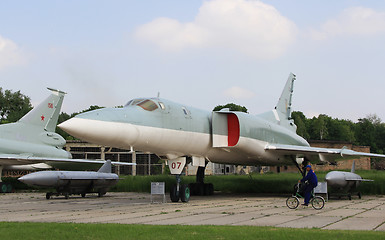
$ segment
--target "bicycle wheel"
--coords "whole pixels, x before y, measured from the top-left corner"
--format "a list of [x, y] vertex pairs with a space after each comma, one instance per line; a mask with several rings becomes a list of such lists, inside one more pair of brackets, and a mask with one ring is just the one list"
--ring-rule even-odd
[[312, 207], [317, 210], [319, 210], [323, 208], [325, 203], [325, 201], [323, 197], [319, 196], [315, 196], [311, 201]]
[[295, 196], [291, 196], [287, 198], [286, 202], [286, 206], [290, 209], [296, 209], [298, 207], [299, 203], [299, 199]]

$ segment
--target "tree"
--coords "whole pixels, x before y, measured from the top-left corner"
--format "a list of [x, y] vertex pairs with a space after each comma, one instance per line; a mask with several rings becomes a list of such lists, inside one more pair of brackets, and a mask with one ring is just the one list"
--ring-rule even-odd
[[307, 130], [308, 121], [306, 117], [302, 112], [298, 111], [294, 111], [291, 115], [292, 118], [297, 127], [297, 134], [301, 136], [306, 139], [309, 139], [310, 137], [310, 136]]
[[32, 109], [32, 104], [31, 106], [30, 98], [26, 96], [19, 91], [15, 92], [10, 91], [12, 90], [7, 90], [3, 91], [3, 90], [0, 86], [0, 122], [3, 123], [7, 123], [14, 122], [18, 121], [18, 120]]
[[342, 120], [330, 117], [324, 114], [318, 116], [308, 120], [302, 112], [293, 112], [292, 117], [294, 121], [297, 126], [297, 134], [307, 139], [320, 140], [346, 141], [351, 142], [355, 142], [355, 131], [354, 133], [355, 124], [348, 120]]
[[241, 106], [233, 103], [229, 103], [225, 105], [219, 105], [214, 108], [213, 111], [219, 111], [224, 108], [229, 108], [231, 112], [232, 111], [236, 111], [248, 113], [248, 111], [246, 107], [245, 106]]
[[80, 112], [75, 114], [74, 116], [76, 116], [78, 114], [86, 112], [95, 110], [104, 108], [105, 107], [101, 107], [96, 105], [91, 105], [89, 108]]
[[373, 124], [369, 119], [365, 118], [361, 119], [359, 119], [357, 125], [356, 123], [355, 133], [357, 141], [357, 144], [360, 145], [370, 146], [372, 151], [376, 152], [377, 150], [377, 146], [375, 142], [375, 128]]
[[[69, 119], [75, 115], [77, 114], [77, 113], [69, 115], [69, 114], [62, 112], [59, 116], [58, 120], [58, 124], [59, 124]], [[56, 127], [56, 133], [60, 134], [64, 139], [69, 140], [73, 140], [74, 138], [72, 137], [67, 133], [58, 127]]]
[[366, 116], [366, 119], [374, 125], [377, 126], [375, 125], [380, 125], [382, 122], [382, 120], [375, 114], [370, 114]]
[[317, 117], [319, 118], [313, 117], [312, 121], [311, 130], [311, 139], [321, 140], [325, 140], [327, 138], [328, 134], [328, 132], [327, 125], [330, 118], [329, 116], [322, 114], [321, 114]]
[[379, 117], [375, 114], [370, 114], [364, 118], [359, 120], [356, 127], [356, 135], [358, 140], [358, 144], [371, 146], [372, 151], [379, 153], [385, 152], [385, 125]]

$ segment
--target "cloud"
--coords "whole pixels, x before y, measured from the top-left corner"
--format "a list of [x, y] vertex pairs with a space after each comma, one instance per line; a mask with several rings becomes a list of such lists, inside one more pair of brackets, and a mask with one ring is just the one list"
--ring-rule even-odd
[[352, 7], [346, 9], [342, 11], [340, 15], [335, 18], [329, 20], [320, 26], [320, 30], [313, 30], [311, 34], [314, 39], [319, 40], [324, 40], [333, 37], [343, 35], [350, 35], [371, 36], [385, 33], [385, 12], [377, 11], [369, 8], [359, 7]]
[[237, 86], [234, 86], [224, 91], [223, 94], [228, 97], [235, 99], [249, 99], [255, 96], [256, 95], [252, 92], [246, 89], [241, 88]]
[[282, 55], [286, 50], [295, 40], [297, 33], [297, 28], [294, 23], [280, 14], [273, 6], [265, 4], [259, 1], [245, 0], [214, 0], [203, 2], [195, 19], [191, 22], [183, 23], [177, 20], [163, 17], [154, 20], [137, 28], [134, 35], [139, 41], [147, 42], [156, 46], [165, 51], [172, 52], [179, 52], [188, 48], [215, 48], [235, 50], [249, 56], [259, 59], [273, 59]]
[[25, 62], [25, 59], [20, 49], [17, 45], [17, 44], [12, 41], [1, 36], [0, 37], [0, 70], [10, 66], [17, 65], [21, 64]]

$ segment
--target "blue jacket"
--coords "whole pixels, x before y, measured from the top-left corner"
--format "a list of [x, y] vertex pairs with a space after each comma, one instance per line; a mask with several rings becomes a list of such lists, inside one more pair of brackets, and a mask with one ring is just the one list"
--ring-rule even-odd
[[307, 174], [301, 181], [301, 182], [305, 182], [307, 179], [309, 183], [314, 187], [316, 187], [318, 184], [317, 176], [315, 175], [314, 170], [310, 169], [310, 170]]

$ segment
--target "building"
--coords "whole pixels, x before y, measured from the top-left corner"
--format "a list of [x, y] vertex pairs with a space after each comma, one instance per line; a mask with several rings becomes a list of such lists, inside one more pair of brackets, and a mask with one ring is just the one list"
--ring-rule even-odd
[[107, 159], [112, 161], [123, 162], [129, 162], [136, 163], [136, 166], [114, 166], [113, 170], [118, 174], [127, 175], [154, 175], [163, 173], [165, 168], [164, 163], [157, 155], [153, 154], [138, 152], [133, 152], [129, 150], [115, 148], [103, 146], [75, 140], [69, 140], [65, 146], [65, 150], [71, 152], [73, 158], [80, 159]]

